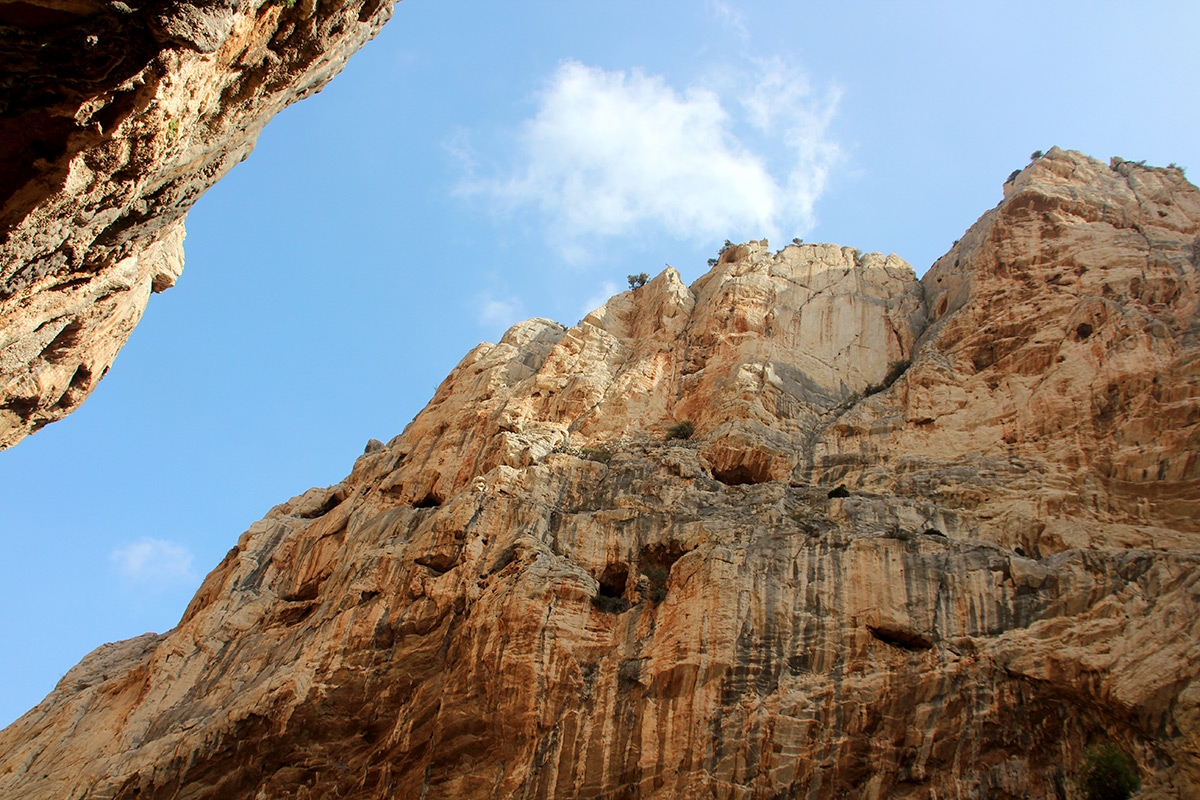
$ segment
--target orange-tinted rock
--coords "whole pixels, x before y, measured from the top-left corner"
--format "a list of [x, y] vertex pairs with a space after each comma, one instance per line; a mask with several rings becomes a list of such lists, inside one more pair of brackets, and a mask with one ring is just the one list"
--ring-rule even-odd
[[[1137, 759], [1148, 797], [1194, 797], [1200, 790], [1200, 540], [1187, 513], [1196, 432], [1194, 263], [1188, 247], [1200, 233], [1198, 191], [1168, 171], [1106, 166], [1056, 149], [1017, 178], [1008, 195], [919, 283], [902, 261], [819, 244], [769, 253], [764, 242], [733, 247], [689, 289], [672, 270], [612, 300], [573, 329], [533, 319], [467, 355], [405, 432], [386, 445], [372, 444], [343, 483], [295, 497], [256, 522], [206, 580], [176, 629], [96, 650], [39, 706], [0, 734], [2, 797], [207, 798], [777, 798], [1069, 797], [1087, 745], [1110, 739]], [[1153, 255], [1138, 274], [1145, 287], [1174, 269], [1177, 292], [1154, 302], [1129, 290], [1130, 241], [1114, 220], [1139, 225]], [[1143, 478], [1127, 466], [1138, 445], [1168, 464]], [[1070, 293], [1043, 272], [1088, 266]], [[1107, 310], [1083, 337], [1076, 314], [1098, 302]], [[691, 439], [664, 439], [684, 419], [696, 425]], [[1124, 388], [1106, 405], [1094, 392], [1110, 382]]]
[[961, 532], [1045, 555], [1075, 546], [1194, 548], [1200, 524], [1200, 285], [1197, 275], [1200, 195], [1178, 169], [1153, 169], [1122, 161], [1112, 168], [1087, 157], [1055, 148], [1018, 175], [1000, 206], [984, 215], [922, 279], [932, 320], [917, 346], [913, 365], [891, 390], [854, 407], [822, 436], [813, 469], [817, 480], [923, 499], [956, 508]]

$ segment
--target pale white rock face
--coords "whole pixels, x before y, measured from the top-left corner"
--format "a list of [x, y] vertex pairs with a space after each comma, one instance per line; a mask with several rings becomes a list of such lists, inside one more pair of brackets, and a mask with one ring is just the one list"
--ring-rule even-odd
[[[406, 430], [385, 445], [373, 440], [343, 483], [296, 496], [253, 525], [207, 578], [175, 630], [103, 647], [88, 657], [37, 707], [0, 734], [0, 796], [7, 798], [422, 798], [988, 798], [1072, 798], [1087, 746], [1110, 740], [1136, 760], [1147, 799], [1200, 796], [1200, 533], [1194, 524], [1200, 429], [1195, 244], [1200, 235], [1200, 193], [1175, 171], [1102, 163], [1055, 149], [1032, 165], [921, 282], [900, 259], [828, 245], [790, 246], [775, 254], [761, 241], [726, 248], [711, 271], [688, 288], [671, 268], [569, 327], [532, 319], [468, 353]], [[666, 438], [685, 419], [695, 424], [691, 439]]]

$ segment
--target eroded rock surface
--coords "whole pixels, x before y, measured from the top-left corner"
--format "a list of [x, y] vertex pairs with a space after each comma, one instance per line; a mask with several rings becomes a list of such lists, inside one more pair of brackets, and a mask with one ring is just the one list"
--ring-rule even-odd
[[892, 389], [855, 406], [824, 433], [814, 461], [815, 477], [876, 491], [935, 499], [964, 513], [963, 531], [1032, 553], [1049, 553], [1072, 547], [1192, 547], [1200, 524], [1200, 197], [1179, 169], [1154, 169], [1114, 159], [1114, 167], [1055, 148], [1006, 185], [1006, 200], [984, 216], [922, 278], [930, 319], [913, 364]]
[[[1148, 798], [1191, 798], [1200, 793], [1200, 539], [1194, 521], [1198, 413], [1195, 239], [1200, 235], [1200, 194], [1174, 171], [1102, 163], [1053, 149], [919, 283], [902, 260], [826, 245], [732, 247], [690, 288], [671, 269], [569, 328], [534, 319], [468, 354], [404, 433], [385, 445], [373, 441], [342, 484], [293, 497], [253, 526], [208, 577], [175, 630], [103, 647], [84, 660], [41, 704], [0, 734], [0, 796], [16, 798], [558, 798], [1072, 798], [1084, 748], [1109, 739], [1136, 757]], [[665, 438], [681, 420], [695, 423], [691, 439]]]
[[133, 5], [105, 0], [3, 0], [0, 4], [0, 278], [0, 449], [74, 410], [102, 378], [140, 318], [150, 294], [172, 286], [183, 268], [184, 216], [196, 199], [250, 152], [261, 129], [282, 108], [321, 89], [389, 18], [394, 0], [303, 0], [290, 4], [273, 0], [149, 0]]

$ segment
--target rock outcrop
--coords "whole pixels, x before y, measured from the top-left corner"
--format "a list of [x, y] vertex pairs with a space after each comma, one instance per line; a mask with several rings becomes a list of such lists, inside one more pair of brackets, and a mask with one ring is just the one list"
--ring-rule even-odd
[[725, 249], [713, 270], [687, 288], [672, 269], [612, 300], [573, 328], [533, 319], [467, 354], [408, 428], [386, 445], [373, 441], [343, 483], [297, 496], [254, 524], [209, 576], [175, 630], [102, 647], [69, 673], [45, 701], [0, 734], [0, 794], [7, 798], [678, 798], [1054, 798], [1078, 796], [1076, 777], [1086, 746], [1109, 740], [1136, 758], [1148, 798], [1189, 798], [1200, 793], [1200, 533], [1196, 528], [1200, 401], [1197, 239], [1200, 234], [1200, 193], [1177, 171], [1103, 163], [1056, 149], [1030, 167], [921, 282], [902, 260], [828, 245], [789, 246], [773, 254], [762, 241]]
[[3, 0], [0, 4], [0, 278], [0, 449], [76, 409], [101, 379], [140, 318], [151, 293], [171, 287], [183, 268], [184, 216], [196, 199], [250, 152], [261, 129], [282, 108], [321, 89], [389, 18], [394, 0], [147, 0], [135, 9], [117, 0]]

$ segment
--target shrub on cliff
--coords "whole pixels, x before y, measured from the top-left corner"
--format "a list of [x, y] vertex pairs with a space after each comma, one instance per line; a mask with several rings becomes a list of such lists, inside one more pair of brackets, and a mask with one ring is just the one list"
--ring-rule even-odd
[[629, 602], [623, 598], [600, 593], [596, 595], [592, 598], [592, 606], [603, 613], [610, 614], [621, 614], [628, 610], [631, 606]]
[[603, 448], [595, 448], [585, 447], [580, 450], [581, 457], [589, 460], [602, 463], [608, 463], [611, 459], [613, 454], [610, 450]]
[[657, 565], [653, 565], [643, 568], [642, 572], [648, 579], [650, 592], [649, 595], [651, 601], [655, 603], [661, 603], [666, 599], [667, 593], [666, 585], [669, 579], [669, 573], [667, 569]]
[[687, 440], [692, 436], [695, 430], [694, 424], [689, 420], [684, 420], [668, 428], [665, 439], [668, 441], [673, 440]]
[[1140, 780], [1134, 759], [1109, 741], [1101, 745], [1088, 748], [1085, 757], [1085, 764], [1080, 776], [1080, 788], [1086, 800], [1128, 800], [1140, 787]]
[[633, 290], [640, 288], [648, 282], [649, 278], [648, 273], [643, 272], [638, 274], [631, 274], [627, 276], [630, 289]]

